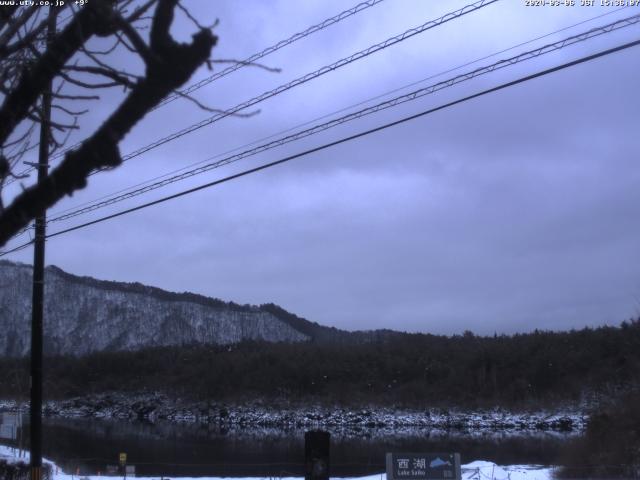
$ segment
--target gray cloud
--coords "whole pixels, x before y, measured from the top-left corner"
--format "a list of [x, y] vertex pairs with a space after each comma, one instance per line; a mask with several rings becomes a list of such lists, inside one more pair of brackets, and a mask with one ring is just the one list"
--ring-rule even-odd
[[[193, 291], [243, 303], [275, 302], [308, 319], [347, 329], [389, 328], [452, 334], [466, 329], [484, 333], [570, 328], [619, 322], [640, 312], [640, 259], [638, 129], [637, 51], [633, 50], [518, 86], [231, 183], [50, 241], [46, 259], [72, 272], [103, 278], [143, 282], [177, 291]], [[600, 8], [531, 9], [518, 2], [501, 2], [483, 11], [423, 35], [264, 103], [256, 118], [225, 120], [92, 180], [90, 188], [59, 208], [67, 207], [235, 147], [476, 58], [609, 10]], [[250, 68], [198, 92], [198, 97], [223, 108], [447, 11], [465, 3], [387, 2], [284, 51], [264, 63], [283, 67], [281, 75]], [[240, 58], [345, 8], [344, 2], [276, 2], [267, 8], [263, 2], [223, 3], [215, 13], [208, 2], [192, 2], [201, 18], [221, 17], [219, 58]], [[150, 199], [360, 131], [638, 36], [638, 26], [566, 51], [457, 86], [416, 102], [277, 150], [150, 195]], [[206, 116], [187, 103], [175, 102], [141, 124], [122, 148], [125, 152]], [[553, 37], [557, 39], [633, 12], [629, 9]], [[188, 25], [177, 25], [176, 32], [190, 32]], [[12, 258], [29, 261], [29, 251]]]

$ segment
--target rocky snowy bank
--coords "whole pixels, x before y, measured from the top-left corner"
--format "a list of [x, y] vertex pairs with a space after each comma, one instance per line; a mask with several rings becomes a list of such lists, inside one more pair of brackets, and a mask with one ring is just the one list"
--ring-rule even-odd
[[[430, 429], [468, 431], [492, 430], [509, 431], [548, 431], [581, 433], [585, 428], [588, 417], [584, 412], [568, 409], [552, 412], [545, 411], [531, 412], [510, 412], [500, 409], [475, 412], [438, 409], [415, 410], [411, 411], [388, 408], [364, 408], [352, 409], [340, 407], [313, 406], [265, 405], [258, 402], [252, 404], [232, 405], [211, 402], [189, 403], [160, 394], [124, 395], [115, 393], [85, 396], [61, 401], [47, 401], [43, 409], [44, 416], [71, 418], [75, 417], [94, 418], [107, 418], [150, 421], [165, 420], [178, 422], [211, 423], [231, 427], [293, 427], [297, 428], [318, 427], [400, 428], [407, 427], [425, 427]], [[0, 411], [28, 411], [28, 403], [18, 403], [14, 401], [0, 401]]]

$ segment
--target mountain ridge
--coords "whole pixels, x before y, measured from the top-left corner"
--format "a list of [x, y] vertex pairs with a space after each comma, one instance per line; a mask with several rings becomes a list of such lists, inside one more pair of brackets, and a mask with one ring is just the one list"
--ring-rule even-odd
[[[261, 340], [270, 342], [331, 341], [346, 341], [367, 339], [367, 332], [350, 332], [320, 325], [293, 314], [272, 303], [261, 305], [243, 305], [189, 292], [174, 292], [136, 282], [124, 282], [105, 280], [71, 274], [54, 265], [45, 268], [45, 354], [73, 353], [82, 354], [103, 350], [127, 350], [166, 345], [182, 345], [192, 343], [215, 344], [236, 343], [247, 340]], [[28, 344], [32, 265], [0, 260], [0, 355], [19, 356], [28, 353]], [[129, 330], [137, 328], [141, 341], [136, 342]], [[100, 341], [90, 343], [97, 329]], [[141, 328], [141, 322], [148, 328]]]

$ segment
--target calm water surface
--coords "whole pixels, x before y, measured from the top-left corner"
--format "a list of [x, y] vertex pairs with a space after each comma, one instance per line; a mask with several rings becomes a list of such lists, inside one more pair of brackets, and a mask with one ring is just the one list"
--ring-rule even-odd
[[[117, 465], [119, 452], [126, 452], [129, 464], [135, 465], [137, 475], [206, 476], [279, 476], [304, 474], [304, 430], [290, 429], [259, 429], [253, 428], [225, 430], [216, 425], [182, 424], [167, 422], [148, 423], [90, 419], [45, 419], [43, 454], [69, 473], [94, 474], [106, 471], [108, 465]], [[552, 465], [558, 463], [560, 451], [570, 437], [549, 433], [524, 434], [491, 432], [480, 434], [435, 432], [424, 429], [331, 429], [331, 476], [363, 475], [384, 472], [384, 456], [387, 451], [456, 451], [461, 453], [463, 463], [481, 459], [501, 464], [531, 464]], [[28, 425], [11, 429], [11, 420], [6, 414], [0, 428], [0, 441], [5, 444], [17, 445], [27, 441]]]

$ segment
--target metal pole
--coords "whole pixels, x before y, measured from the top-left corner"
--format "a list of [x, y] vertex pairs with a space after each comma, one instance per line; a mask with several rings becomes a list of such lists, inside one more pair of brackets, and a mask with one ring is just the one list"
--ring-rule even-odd
[[[31, 355], [30, 410], [30, 480], [42, 480], [42, 420], [41, 415], [42, 407], [43, 325], [44, 290], [45, 237], [46, 209], [35, 218], [34, 262], [33, 273], [32, 306]], [[39, 154], [38, 165], [38, 183], [44, 181], [48, 173], [48, 162], [50, 129], [52, 81], [48, 83], [42, 94], [42, 116], [40, 128]], [[56, 25], [56, 14], [53, 6], [49, 6], [47, 39], [49, 43], [55, 33]]]
[[305, 432], [305, 480], [329, 480], [330, 476], [330, 436], [329, 432], [316, 430], [317, 431], [309, 431]]

